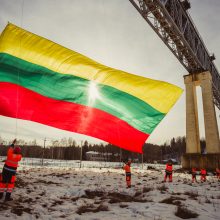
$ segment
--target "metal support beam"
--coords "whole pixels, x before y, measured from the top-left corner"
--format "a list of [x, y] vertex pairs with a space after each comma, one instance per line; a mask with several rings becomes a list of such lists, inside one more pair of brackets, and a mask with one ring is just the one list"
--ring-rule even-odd
[[202, 72], [207, 70], [211, 73], [212, 77], [213, 98], [216, 106], [220, 109], [220, 76], [218, 71], [213, 61], [213, 57], [209, 53], [192, 20], [190, 16], [187, 11], [190, 5], [186, 6], [187, 1], [173, 0], [129, 0], [147, 22], [153, 29], [161, 39], [177, 58], [180, 62], [187, 70], [188, 72], [193, 74]]

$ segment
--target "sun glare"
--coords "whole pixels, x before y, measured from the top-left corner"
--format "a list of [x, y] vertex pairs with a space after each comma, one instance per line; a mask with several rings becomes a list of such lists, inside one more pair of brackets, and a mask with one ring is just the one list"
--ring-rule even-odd
[[88, 90], [89, 94], [89, 103], [92, 104], [96, 101], [94, 100], [100, 99], [100, 96], [96, 83], [92, 81], [91, 82], [89, 86], [89, 92]]

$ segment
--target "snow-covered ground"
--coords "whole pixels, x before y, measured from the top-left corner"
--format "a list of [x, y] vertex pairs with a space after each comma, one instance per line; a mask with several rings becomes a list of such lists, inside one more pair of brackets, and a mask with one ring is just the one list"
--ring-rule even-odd
[[74, 220], [83, 220], [87, 219], [94, 220], [129, 220], [133, 219], [137, 220], [141, 219], [158, 220], [198, 219], [203, 220], [220, 219], [220, 184], [214, 176], [209, 176], [207, 182], [203, 183], [191, 183], [191, 175], [175, 171], [172, 183], [163, 183], [164, 170], [161, 171], [158, 166], [154, 169], [147, 169], [147, 165], [142, 169], [137, 167], [132, 169], [132, 188], [128, 189], [126, 187], [124, 172], [121, 168], [95, 168], [49, 167], [35, 167], [24, 165], [19, 168], [17, 178], [16, 188], [12, 195], [15, 200], [5, 203], [0, 201], [0, 220], [15, 220], [13, 219], [28, 220], [40, 219], [45, 220], [61, 219]]

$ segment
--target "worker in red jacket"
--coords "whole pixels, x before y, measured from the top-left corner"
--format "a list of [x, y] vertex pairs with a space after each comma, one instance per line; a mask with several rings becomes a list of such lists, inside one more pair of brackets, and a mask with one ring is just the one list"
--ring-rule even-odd
[[205, 182], [206, 180], [206, 178], [207, 172], [205, 168], [202, 168], [200, 172], [201, 178], [201, 182]]
[[21, 148], [17, 146], [14, 146], [15, 140], [8, 150], [7, 154], [7, 158], [4, 165], [1, 176], [0, 187], [0, 199], [2, 199], [4, 194], [4, 192], [6, 192], [5, 199], [5, 201], [9, 201], [12, 200], [11, 195], [12, 191], [14, 187], [16, 176], [15, 178], [17, 167], [18, 167], [18, 163], [21, 159], [22, 158], [21, 153]]
[[131, 188], [131, 167], [130, 169], [131, 164], [131, 160], [128, 160], [128, 161], [123, 168], [125, 171], [126, 178], [127, 188]]
[[172, 160], [169, 160], [167, 164], [166, 165], [165, 173], [164, 182], [166, 182], [166, 180], [169, 176], [169, 182], [172, 182], [172, 175], [173, 169]]
[[192, 169], [192, 182], [196, 181], [197, 183], [196, 174], [197, 170], [194, 166]]

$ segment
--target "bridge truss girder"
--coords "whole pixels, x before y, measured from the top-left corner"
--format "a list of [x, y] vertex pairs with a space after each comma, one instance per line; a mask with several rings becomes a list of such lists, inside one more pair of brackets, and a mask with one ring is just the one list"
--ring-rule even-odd
[[147, 22], [153, 29], [161, 39], [177, 58], [180, 62], [186, 69], [189, 73], [194, 74], [209, 70], [212, 76], [213, 97], [214, 103], [220, 111], [220, 76], [216, 67], [213, 61], [213, 57], [210, 55], [191, 18], [184, 7], [184, 4], [179, 0], [129, 0]]

